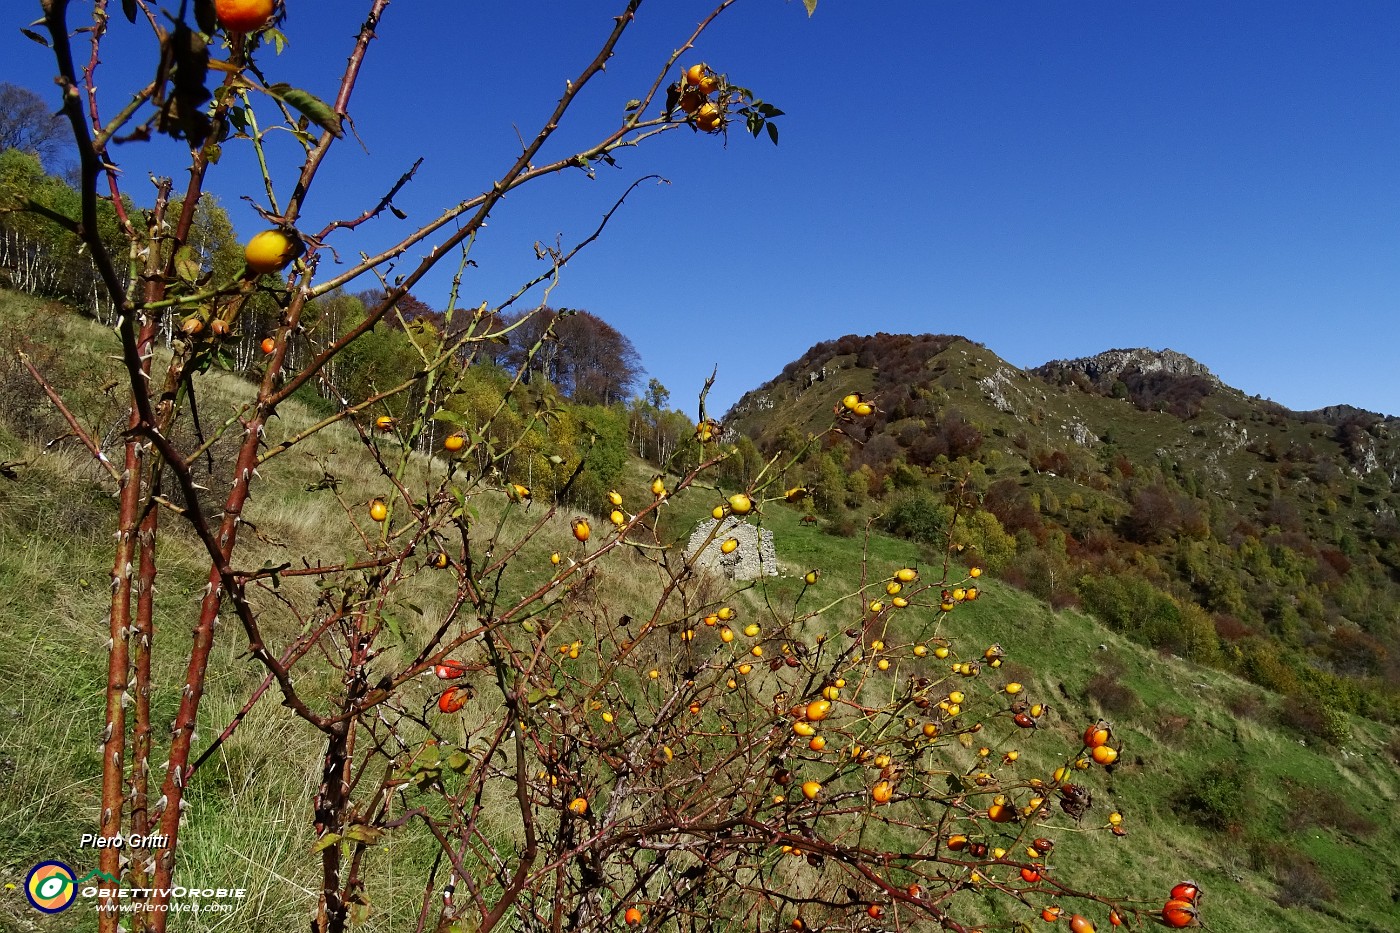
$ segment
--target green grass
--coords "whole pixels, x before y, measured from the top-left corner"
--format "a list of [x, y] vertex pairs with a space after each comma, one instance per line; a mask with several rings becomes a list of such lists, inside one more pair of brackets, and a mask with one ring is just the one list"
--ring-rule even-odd
[[[1111, 773], [1096, 767], [1082, 774], [1096, 801], [1081, 827], [1061, 829], [1053, 870], [1064, 883], [1158, 907], [1171, 883], [1190, 876], [1203, 883], [1208, 927], [1215, 931], [1393, 930], [1400, 926], [1400, 777], [1393, 756], [1394, 730], [1356, 719], [1347, 749], [1304, 744], [1273, 721], [1279, 698], [1223, 673], [1144, 650], [1076, 611], [1057, 612], [986, 575], [981, 598], [942, 618], [927, 605], [934, 589], [866, 638], [883, 638], [895, 663], [888, 684], [915, 673], [967, 691], [966, 711], [986, 724], [978, 739], [998, 755], [1018, 750], [1017, 774], [1043, 777], [1076, 753], [1084, 725], [1101, 715], [1113, 720], [1124, 754]], [[108, 564], [114, 508], [98, 472], [71, 442], [47, 446], [62, 426], [27, 423], [0, 411], [0, 459], [26, 461], [16, 480], [0, 480], [0, 697], [0, 832], [6, 840], [0, 876], [18, 886], [30, 865], [46, 857], [91, 866], [76, 839], [96, 823]], [[249, 899], [231, 919], [189, 918], [175, 930], [301, 929], [315, 902], [319, 865], [311, 855], [310, 798], [318, 778], [323, 743], [268, 696], [192, 784], [180, 878], [248, 888]], [[781, 574], [732, 594], [716, 583], [710, 591], [773, 630], [799, 595], [798, 611], [823, 610], [800, 630], [843, 645], [861, 613], [853, 592], [903, 566], [918, 566], [926, 583], [942, 576], [941, 554], [879, 534], [840, 538], [800, 523], [804, 508], [770, 501], [757, 520], [775, 533]], [[325, 530], [343, 527], [345, 509], [362, 523], [362, 504], [385, 484], [357, 453], [353, 432], [336, 430], [268, 465], [248, 515], [257, 533], [240, 567], [300, 556], [334, 561], [359, 550], [359, 542]], [[98, 380], [74, 381], [111, 348], [110, 335], [66, 316], [46, 315], [30, 300], [2, 295], [0, 333], [25, 314], [46, 339], [65, 339], [66, 354], [48, 358], [57, 375], [88, 391], [73, 401], [95, 425], [118, 417]], [[410, 929], [429, 849], [407, 836], [375, 851], [370, 930]], [[173, 522], [161, 556], [157, 645], [180, 651], [203, 583], [203, 566], [193, 539]], [[1247, 806], [1237, 826], [1212, 831], [1183, 816], [1176, 802], [1203, 773], [1224, 762], [1238, 763], [1249, 775]], [[262, 676], [230, 627], [218, 641], [199, 729], [203, 740], [217, 733]], [[626, 556], [602, 585], [609, 613], [644, 611], [663, 577], [652, 563]], [[549, 577], [549, 551], [577, 552], [567, 529], [572, 512], [559, 516], [523, 550], [504, 586], [516, 594]], [[910, 643], [937, 637], [949, 641], [956, 657], [976, 658], [994, 641], [1008, 652], [1003, 669], [972, 679], [953, 678], [945, 662], [911, 657]], [[720, 500], [719, 491], [696, 487], [672, 498], [660, 509], [663, 540], [678, 541]], [[91, 930], [91, 916], [35, 917], [17, 889], [0, 896], [0, 929]], [[403, 612], [407, 651], [447, 606], [443, 588], [427, 573], [404, 590], [424, 613]], [[1012, 726], [997, 688], [1012, 676], [1026, 683], [1026, 696], [1053, 707], [1033, 733]], [[1088, 693], [1091, 680], [1107, 671], [1138, 698], [1130, 712], [1102, 708]], [[1026, 908], [970, 891], [958, 896], [989, 924], [1024, 920]], [[226, 413], [249, 389], [233, 377], [218, 376], [201, 397], [205, 411]], [[271, 592], [257, 594], [260, 616], [272, 635], [283, 638], [298, 624]], [[632, 508], [652, 500], [646, 486], [655, 468], [635, 461], [621, 490]], [[157, 669], [157, 714], [169, 716], [180, 669], [171, 659]], [[1286, 910], [1277, 903], [1289, 883], [1300, 889], [1319, 880], [1332, 896]], [[976, 751], [948, 743], [936, 752], [949, 770], [972, 770]], [[409, 484], [420, 488], [446, 466], [420, 457], [409, 466]], [[279, 436], [309, 424], [312, 414], [290, 404], [274, 427]], [[308, 489], [326, 465], [342, 480], [341, 495]], [[1114, 809], [1124, 813], [1129, 836], [1117, 839], [1102, 828]], [[507, 516], [507, 537], [544, 508], [538, 504]], [[494, 523], [506, 508], [503, 497], [493, 505], [482, 500], [479, 522]], [[669, 671], [675, 657], [658, 648], [644, 659]], [[813, 869], [785, 864], [781, 871], [796, 878], [825, 878]], [[585, 619], [556, 633], [562, 640], [591, 632]], [[761, 695], [771, 677], [759, 668], [749, 688]], [[1232, 712], [1244, 695], [1255, 698], [1251, 715]], [[815, 588], [801, 582], [809, 568], [823, 571]], [[310, 581], [287, 581], [284, 586], [309, 594]], [[949, 580], [962, 581], [964, 567], [952, 563]]]
[[[961, 606], [934, 629], [925, 610], [896, 615], [884, 638], [892, 644], [935, 635], [948, 638], [961, 657], [976, 657], [993, 641], [1008, 650], [1006, 665], [1027, 682], [1028, 694], [1054, 706], [1049, 722], [1030, 737], [1002, 723], [988, 725], [985, 740], [997, 755], [1016, 746], [1025, 774], [1047, 773], [1075, 751], [1084, 725], [1101, 715], [1112, 721], [1125, 749], [1111, 776], [1095, 767], [1082, 778], [1095, 794], [1099, 823], [1114, 808], [1125, 814], [1131, 835], [1120, 840], [1102, 832], [1085, 834], [1085, 850], [1062, 862], [1060, 877], [1068, 884], [1151, 900], [1185, 877], [1195, 877], [1209, 892], [1206, 915], [1211, 929], [1221, 931], [1352, 929], [1388, 930], [1400, 923], [1396, 826], [1400, 823], [1400, 777], [1388, 747], [1394, 730], [1354, 719], [1355, 740], [1346, 750], [1307, 744], [1272, 723], [1271, 710], [1281, 699], [1225, 673], [1153, 652], [1125, 639], [1077, 611], [1053, 611], [1036, 600], [985, 578], [983, 598]], [[743, 595], [749, 608], [760, 613], [768, 602], [784, 606], [802, 589], [801, 574], [812, 567], [823, 570], [822, 580], [803, 600], [852, 591], [861, 579], [882, 580], [898, 566], [921, 565], [926, 575], [942, 568], [914, 545], [882, 536], [838, 538], [799, 524], [802, 511], [782, 503], [768, 503], [761, 520], [776, 536], [782, 575]], [[1251, 775], [1249, 818], [1225, 830], [1208, 830], [1181, 816], [1174, 802], [1205, 770], [1221, 762], [1240, 762]], [[1336, 897], [1308, 908], [1282, 909], [1275, 900], [1287, 896], [1289, 871], [1311, 858]], [[1085, 692], [1091, 678], [1108, 669], [1141, 700], [1133, 713], [1104, 710]], [[1326, 825], [1326, 814], [1343, 807], [1365, 815], [1376, 829], [1360, 834]], [[1310, 806], [1323, 815], [1324, 825], [1295, 826], [1308, 820], [1286, 789], [1289, 780], [1309, 789]], [[1241, 693], [1259, 698], [1258, 721], [1230, 712], [1229, 701]], [[675, 511], [678, 526], [703, 517], [713, 502], [706, 500]], [[857, 614], [849, 600], [825, 629], [834, 638]], [[1013, 918], [995, 911], [988, 920]]]

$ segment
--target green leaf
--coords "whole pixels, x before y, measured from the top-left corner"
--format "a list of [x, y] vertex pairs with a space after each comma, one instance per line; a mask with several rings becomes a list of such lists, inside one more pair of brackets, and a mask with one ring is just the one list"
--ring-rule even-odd
[[348, 912], [350, 921], [354, 925], [361, 925], [367, 922], [371, 915], [371, 909], [369, 904], [359, 903], [352, 903], [349, 907]]
[[641, 107], [641, 101], [634, 98], [627, 102], [624, 108], [625, 112], [632, 112]]
[[[48, 39], [36, 32], [27, 28], [21, 28], [21, 33], [32, 40], [46, 48], [51, 48]], [[134, 8], [134, 0], [133, 1], [133, 10]]]
[[770, 122], [766, 124], [768, 134], [774, 146], [778, 144], [778, 130], [777, 125]]
[[343, 835], [344, 839], [369, 845], [377, 844], [383, 835], [383, 830], [363, 824], [352, 824]]
[[312, 850], [313, 854], [323, 851], [338, 843], [341, 838], [340, 834], [332, 832], [328, 832], [318, 840]]
[[390, 613], [381, 613], [381, 621], [392, 637], [397, 641], [403, 641], [401, 625], [397, 617]]
[[809, 18], [814, 14], [818, 0], [803, 0], [804, 6], [806, 9]]
[[467, 420], [461, 413], [447, 409], [440, 409], [431, 416], [432, 420], [447, 423], [455, 426], [464, 428], [469, 427]]
[[463, 774], [469, 769], [472, 760], [470, 755], [464, 750], [457, 750], [450, 755], [446, 762], [447, 767], [458, 774]]
[[267, 91], [284, 102], [336, 137], [343, 138], [342, 119], [331, 107], [311, 93], [301, 89], [289, 87], [285, 82], [268, 86]]
[[434, 742], [423, 746], [415, 759], [409, 767], [409, 776], [412, 781], [420, 790], [425, 789], [438, 782], [441, 776], [440, 758], [441, 754], [439, 746]]
[[202, 271], [201, 263], [190, 246], [186, 245], [177, 250], [175, 258], [175, 271], [178, 278], [187, 283], [194, 284], [198, 279]]

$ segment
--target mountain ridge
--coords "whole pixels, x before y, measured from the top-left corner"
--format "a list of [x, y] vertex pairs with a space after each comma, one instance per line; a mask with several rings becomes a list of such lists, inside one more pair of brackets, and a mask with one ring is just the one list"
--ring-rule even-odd
[[[1168, 348], [1157, 350], [1145, 347], [1110, 349], [1086, 356], [1049, 360], [1036, 366], [1018, 367], [997, 355], [997, 360], [1004, 366], [1049, 382], [1063, 381], [1066, 373], [1078, 372], [1093, 384], [1109, 390], [1125, 374], [1143, 376], [1201, 378], [1216, 390], [1224, 390], [1243, 398], [1251, 398], [1248, 394], [1224, 381], [1207, 366], [1187, 354]], [[808, 385], [823, 381], [835, 367], [828, 365], [830, 357], [817, 363], [809, 358], [820, 354], [823, 348], [838, 347], [851, 341], [902, 339], [918, 342], [931, 341], [961, 342], [986, 350], [986, 345], [957, 334], [889, 334], [882, 331], [867, 335], [850, 334], [815, 344], [799, 358], [785, 365], [777, 376], [744, 393], [731, 407], [725, 420], [744, 411], [747, 397], [770, 388], [796, 368], [806, 368]], [[1400, 415], [1384, 413], [1343, 402], [1312, 409], [1294, 409], [1276, 402], [1260, 399], [1260, 403], [1285, 413], [1334, 425], [1356, 420], [1367, 423], [1400, 421]]]
[[[1171, 622], [1145, 622], [1155, 611], [1142, 604], [1119, 620], [1152, 646], [1231, 669], [1284, 693], [1342, 692], [1373, 715], [1400, 717], [1400, 420], [1343, 404], [1300, 413], [1229, 386], [1192, 358], [1171, 350], [1121, 349], [1021, 370], [981, 344], [954, 335], [879, 333], [820, 342], [730, 408], [725, 428], [750, 438], [764, 458], [796, 455], [782, 482], [815, 487], [815, 508], [833, 530], [855, 532], [865, 520], [916, 537], [936, 516], [955, 482], [996, 519], [988, 532], [1001, 553], [999, 572], [1052, 604], [1084, 605], [1111, 615], [1122, 607], [1104, 594], [1130, 585], [1169, 601]], [[867, 418], [842, 415], [841, 398], [856, 392], [876, 406]]]

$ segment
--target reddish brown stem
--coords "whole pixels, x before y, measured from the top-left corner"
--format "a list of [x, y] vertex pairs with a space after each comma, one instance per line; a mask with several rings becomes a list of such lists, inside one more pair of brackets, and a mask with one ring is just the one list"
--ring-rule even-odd
[[[260, 385], [257, 405], [246, 426], [217, 533], [200, 535], [216, 547], [190, 650], [180, 705], [175, 718], [162, 793], [166, 808], [160, 819], [160, 831], [168, 840], [168, 849], [156, 860], [153, 933], [164, 933], [168, 915], [161, 907], [168, 902], [168, 894], [160, 893], [171, 889], [190, 754], [214, 636], [214, 628], [225, 593], [224, 582], [233, 578], [228, 563], [236, 543], [239, 523], [250, 493], [250, 484], [257, 464], [260, 434], [280, 399], [275, 390], [287, 348], [285, 340], [279, 344]], [[337, 98], [337, 110], [344, 114], [366, 49], [388, 0], [376, 0], [360, 33]], [[262, 645], [251, 613], [239, 590], [232, 593], [240, 617], [249, 632], [253, 653], [277, 678], [289, 703], [296, 698], [286, 674]], [[301, 200], [334, 138], [327, 132], [308, 158], [286, 217], [290, 223], [294, 219]], [[187, 495], [195, 493], [187, 465], [157, 437]], [[298, 326], [308, 293], [295, 289], [283, 323], [291, 330]], [[321, 721], [301, 704], [297, 712], [312, 722]]]

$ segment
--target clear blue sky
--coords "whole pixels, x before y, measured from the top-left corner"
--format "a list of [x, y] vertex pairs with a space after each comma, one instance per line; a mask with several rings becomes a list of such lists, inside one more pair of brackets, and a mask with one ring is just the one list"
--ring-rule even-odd
[[[1171, 347], [1205, 363], [1229, 384], [1301, 410], [1340, 402], [1400, 415], [1400, 4], [1389, 0], [1041, 0], [823, 0], [810, 21], [797, 1], [741, 0], [684, 60], [704, 60], [785, 110], [780, 147], [733, 132], [728, 141], [678, 132], [622, 157], [593, 182], [574, 171], [508, 197], [479, 244], [463, 295], [495, 301], [538, 270], [531, 243], [583, 236], [629, 182], [655, 171], [671, 182], [637, 191], [601, 242], [572, 262], [550, 303], [594, 311], [633, 339], [647, 368], [688, 412], [706, 374], [720, 366], [710, 409], [719, 413], [816, 342], [854, 332], [958, 332], [1022, 367], [1117, 347]], [[351, 109], [360, 139], [342, 145], [308, 206], [307, 228], [363, 210], [420, 154], [426, 163], [399, 203], [410, 221], [387, 218], [336, 244], [345, 255], [378, 248], [457, 198], [484, 190], [514, 155], [517, 131], [530, 136], [606, 31], [618, 2], [463, 3], [458, 0], [399, 0], [390, 6]], [[599, 136], [700, 17], [705, 4], [652, 0], [553, 148]], [[366, 2], [289, 0], [289, 53], [262, 58], [267, 74], [329, 97]], [[37, 0], [9, 0], [0, 21], [0, 78], [52, 95], [48, 54], [17, 32], [39, 14]], [[213, 186], [245, 236], [259, 225], [238, 196], [254, 193], [247, 148], [231, 144]], [[148, 201], [147, 170], [179, 173], [179, 147], [166, 141], [119, 150], [130, 195]], [[107, 113], [152, 69], [114, 44], [106, 56]], [[417, 292], [435, 307], [446, 302], [447, 268]], [[118, 17], [118, 38], [137, 33]]]

